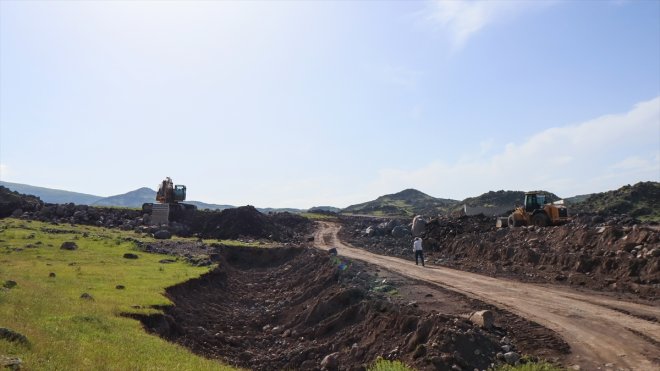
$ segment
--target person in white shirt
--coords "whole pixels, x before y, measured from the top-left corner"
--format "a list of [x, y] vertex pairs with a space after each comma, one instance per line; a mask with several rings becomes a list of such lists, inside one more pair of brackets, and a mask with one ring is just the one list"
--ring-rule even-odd
[[419, 261], [420, 259], [423, 267], [424, 265], [425, 267], [424, 261], [422, 245], [422, 239], [419, 237], [415, 237], [414, 241], [413, 242], [413, 249], [415, 256], [416, 265], [418, 265]]

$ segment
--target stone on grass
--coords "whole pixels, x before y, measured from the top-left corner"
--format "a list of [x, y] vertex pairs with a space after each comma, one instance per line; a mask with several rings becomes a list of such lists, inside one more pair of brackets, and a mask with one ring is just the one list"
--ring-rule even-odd
[[26, 336], [23, 335], [15, 331], [8, 328], [0, 327], [0, 339], [3, 339], [12, 342], [23, 343], [21, 344], [28, 345], [29, 341]]
[[2, 355], [0, 355], [0, 368], [4, 369], [13, 370], [19, 370], [21, 369], [22, 361], [20, 358], [14, 357], [9, 357]]
[[154, 233], [154, 238], [157, 239], [169, 239], [173, 236], [172, 235], [168, 230], [162, 229], [164, 230], [159, 230]]
[[60, 249], [65, 250], [74, 250], [78, 249], [78, 247], [76, 243], [71, 241], [65, 241], [67, 242], [63, 242], [60, 248]]
[[93, 301], [94, 299], [92, 295], [88, 293], [84, 293], [79, 297], [82, 299], [89, 300]]
[[8, 280], [3, 283], [3, 287], [8, 289], [15, 288], [13, 287], [17, 286], [17, 282], [12, 280]]
[[123, 256], [123, 258], [130, 259], [138, 259], [138, 255], [137, 254], [129, 253], [125, 253]]

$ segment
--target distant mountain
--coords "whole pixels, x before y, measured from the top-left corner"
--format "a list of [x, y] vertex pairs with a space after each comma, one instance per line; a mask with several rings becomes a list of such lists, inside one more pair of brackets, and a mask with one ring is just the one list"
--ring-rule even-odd
[[634, 185], [626, 185], [616, 190], [593, 194], [581, 202], [575, 204], [569, 208], [569, 213], [590, 212], [596, 212], [606, 214], [627, 214], [643, 220], [660, 220], [660, 182], [646, 181], [648, 182], [640, 182]]
[[302, 209], [290, 208], [257, 208], [257, 210], [264, 214], [273, 213], [283, 212], [296, 213], [300, 213], [304, 211]]
[[70, 203], [90, 205], [102, 199], [103, 197], [94, 195], [67, 191], [63, 190], [40, 187], [23, 184], [0, 181], [0, 185], [1, 185], [11, 190], [27, 195], [33, 195], [39, 197], [43, 202], [61, 204]]
[[321, 212], [326, 212], [337, 213], [341, 211], [341, 209], [336, 207], [328, 206], [314, 206], [307, 210], [307, 212], [312, 213]]
[[222, 205], [205, 203], [200, 201], [184, 201], [184, 203], [189, 204], [191, 204], [197, 206], [198, 210], [203, 210], [207, 209], [212, 210], [222, 210], [226, 209], [235, 208], [235, 206], [231, 205]]
[[414, 189], [407, 189], [397, 193], [381, 196], [375, 200], [359, 204], [353, 205], [341, 210], [342, 213], [381, 216], [411, 216], [419, 214], [428, 215], [446, 214], [455, 206], [460, 202], [456, 200], [436, 198]]
[[100, 199], [91, 205], [94, 206], [103, 206], [122, 207], [139, 208], [145, 203], [151, 203], [155, 202], [156, 195], [156, 191], [146, 187], [142, 187], [142, 188], [122, 194], [112, 196]]
[[[495, 216], [503, 214], [514, 209], [516, 205], [523, 205], [525, 192], [522, 191], [501, 190], [497, 191], [491, 191], [476, 197], [468, 198], [460, 202], [458, 206], [451, 211], [456, 212], [463, 210], [468, 215], [472, 215], [483, 214], [487, 216]], [[538, 191], [546, 194], [546, 201], [553, 202], [560, 199], [556, 194], [546, 191]]]

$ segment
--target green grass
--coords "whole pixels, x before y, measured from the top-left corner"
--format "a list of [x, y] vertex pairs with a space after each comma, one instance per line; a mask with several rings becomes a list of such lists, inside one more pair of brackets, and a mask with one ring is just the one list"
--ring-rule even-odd
[[[136, 252], [133, 244], [122, 237], [136, 237], [133, 233], [92, 227], [62, 226], [11, 219], [0, 220], [0, 285], [7, 280], [17, 281], [18, 285], [10, 290], [0, 290], [0, 327], [6, 327], [25, 335], [31, 341], [29, 346], [0, 339], [0, 354], [23, 359], [24, 370], [210, 370], [230, 368], [192, 354], [186, 349], [145, 332], [138, 321], [120, 316], [121, 313], [152, 313], [158, 311], [152, 307], [172, 304], [162, 294], [166, 287], [197, 277], [209, 270], [176, 262], [165, 265], [158, 263], [162, 256]], [[75, 241], [79, 247], [78, 251], [67, 251], [59, 248], [63, 241]], [[131, 260], [122, 258], [125, 252], [138, 253], [139, 259]], [[46, 233], [43, 228], [70, 231], [62, 234]], [[84, 292], [94, 296], [94, 301], [79, 299]], [[125, 285], [125, 290], [115, 289], [116, 285]], [[48, 277], [52, 271], [57, 277]]]
[[330, 220], [335, 219], [338, 217], [334, 215], [323, 214], [319, 213], [301, 213], [300, 215], [306, 218], [313, 220]]
[[369, 367], [368, 371], [412, 371], [416, 370], [407, 366], [403, 363], [399, 361], [393, 361], [385, 360], [379, 357], [373, 365]]

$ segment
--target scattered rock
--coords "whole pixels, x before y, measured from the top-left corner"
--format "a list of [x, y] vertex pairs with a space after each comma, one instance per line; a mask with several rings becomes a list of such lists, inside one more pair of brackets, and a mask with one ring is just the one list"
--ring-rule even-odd
[[121, 290], [125, 289], [125, 286], [123, 285], [116, 285], [116, 286], [115, 288], [119, 290]]
[[517, 363], [520, 359], [520, 355], [518, 353], [514, 352], [507, 352], [503, 354], [504, 360], [509, 364], [513, 365]]
[[60, 249], [65, 250], [70, 250], [70, 251], [79, 249], [76, 243], [71, 241], [66, 241], [65, 243], [64, 241], [60, 247]]
[[159, 263], [164, 264], [176, 263], [175, 262], [177, 261], [174, 259], [163, 259], [159, 261]]
[[56, 276], [57, 275], [53, 272], [50, 272], [49, 275], [50, 278], [55, 278]]
[[17, 282], [12, 280], [8, 280], [3, 283], [3, 287], [9, 289], [13, 288], [17, 286]]
[[82, 299], [93, 301], [94, 299], [92, 295], [88, 293], [84, 293], [79, 297]]
[[125, 253], [123, 256], [123, 258], [128, 259], [138, 259], [138, 255], [137, 254], [129, 253]]
[[0, 355], [0, 368], [5, 368], [11, 370], [19, 370], [21, 369], [22, 361], [20, 358], [14, 357], [9, 357], [2, 355]]
[[391, 232], [392, 236], [396, 238], [400, 238], [408, 236], [412, 233], [410, 231], [407, 227], [403, 226], [397, 226], [393, 228]]
[[324, 357], [321, 363], [321, 368], [322, 370], [333, 371], [338, 370], [339, 366], [339, 362], [338, 358], [339, 354], [340, 353], [336, 352], [328, 355]]
[[173, 236], [172, 235], [168, 230], [162, 229], [163, 230], [159, 230], [154, 233], [153, 236], [156, 239], [162, 240], [165, 239], [169, 239]]
[[20, 343], [25, 345], [29, 345], [30, 343], [27, 337], [15, 331], [8, 328], [0, 327], [0, 339], [3, 339], [11, 342], [15, 342]]
[[493, 313], [489, 310], [483, 310], [472, 313], [468, 319], [476, 325], [486, 329], [490, 329], [493, 325], [494, 319]]

